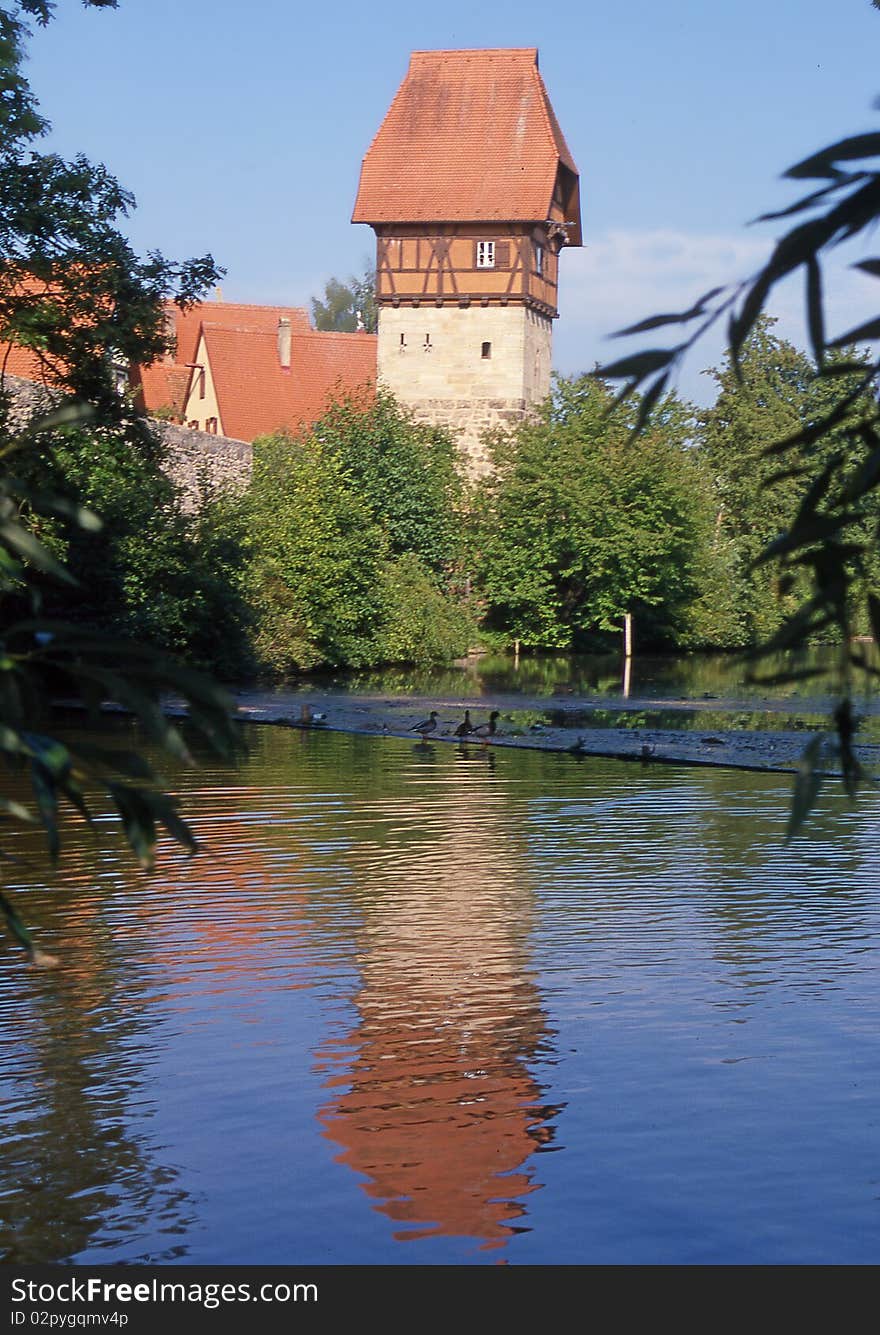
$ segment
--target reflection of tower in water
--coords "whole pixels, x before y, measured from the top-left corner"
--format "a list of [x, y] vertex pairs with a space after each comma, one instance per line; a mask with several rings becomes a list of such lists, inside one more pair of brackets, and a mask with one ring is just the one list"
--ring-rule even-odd
[[475, 1238], [486, 1248], [502, 1247], [527, 1211], [522, 1198], [539, 1187], [526, 1161], [554, 1137], [548, 1121], [559, 1109], [541, 1105], [542, 1090], [527, 1066], [547, 1043], [548, 1031], [527, 959], [533, 896], [503, 790], [490, 780], [488, 765], [437, 769], [414, 765], [412, 781], [420, 786], [418, 803], [390, 811], [383, 845], [359, 846], [364, 863], [354, 869], [363, 889], [363, 927], [358, 947], [362, 986], [354, 1000], [360, 1019], [353, 1032], [327, 1046], [321, 1058], [333, 1096], [319, 1114], [327, 1137], [343, 1148], [337, 1160], [367, 1177], [363, 1187], [381, 1213], [406, 1226], [394, 1234], [397, 1239], [454, 1236]]

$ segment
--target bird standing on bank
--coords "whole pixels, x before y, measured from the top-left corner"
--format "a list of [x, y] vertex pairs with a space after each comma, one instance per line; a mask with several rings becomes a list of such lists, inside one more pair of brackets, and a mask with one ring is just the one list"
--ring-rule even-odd
[[409, 730], [417, 732], [424, 738], [436, 730], [438, 716], [437, 711], [432, 710], [428, 719], [422, 721], [412, 726]]
[[455, 729], [454, 736], [462, 738], [472, 734], [475, 730], [471, 722], [469, 709], [466, 709], [463, 722]]
[[496, 722], [500, 715], [499, 711], [496, 710], [491, 712], [488, 722], [477, 726], [472, 731], [472, 735], [485, 740], [495, 735], [496, 731]]

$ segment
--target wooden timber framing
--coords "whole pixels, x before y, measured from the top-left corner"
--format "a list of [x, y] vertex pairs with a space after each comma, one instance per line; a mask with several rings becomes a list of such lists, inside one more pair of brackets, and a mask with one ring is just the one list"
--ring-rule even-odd
[[[558, 254], [565, 241], [564, 225], [551, 221], [546, 224], [485, 223], [455, 224], [449, 223], [380, 225], [376, 227], [376, 295], [379, 305], [417, 305], [427, 300], [435, 304], [524, 304], [552, 319], [558, 315]], [[477, 264], [478, 245], [482, 242], [494, 244], [494, 262], [489, 265]]]

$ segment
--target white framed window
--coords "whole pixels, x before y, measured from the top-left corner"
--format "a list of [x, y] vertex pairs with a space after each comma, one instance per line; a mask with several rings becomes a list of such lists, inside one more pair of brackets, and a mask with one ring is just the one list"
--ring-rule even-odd
[[476, 267], [481, 268], [495, 268], [495, 241], [478, 241], [476, 247]]
[[538, 276], [543, 276], [544, 272], [544, 247], [539, 244], [535, 244], [535, 271]]

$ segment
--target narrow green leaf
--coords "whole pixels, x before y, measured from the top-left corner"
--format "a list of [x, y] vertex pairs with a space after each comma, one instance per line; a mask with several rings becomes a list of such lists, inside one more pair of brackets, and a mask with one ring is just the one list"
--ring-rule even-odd
[[875, 372], [873, 367], [869, 368], [863, 362], [848, 360], [849, 361], [826, 362], [818, 372], [823, 379], [846, 377], [853, 375], [861, 375], [863, 385], [867, 386], [874, 377]]
[[758, 222], [775, 221], [805, 211], [813, 207], [823, 198], [843, 188], [848, 184], [864, 179], [865, 173], [839, 174], [831, 183], [816, 190], [787, 207], [760, 215], [754, 220]]
[[762, 450], [762, 456], [767, 457], [784, 453], [793, 448], [810, 446], [827, 434], [834, 427], [846, 420], [850, 410], [863, 393], [863, 386], [860, 385], [847, 393], [834, 407], [831, 411], [786, 437], [771, 443]]
[[153, 768], [145, 758], [136, 752], [103, 748], [78, 740], [73, 750], [73, 757], [76, 764], [82, 761], [88, 766], [93, 766], [119, 774], [125, 777], [150, 783], [156, 782], [158, 778]]
[[37, 803], [40, 818], [46, 832], [49, 853], [52, 860], [56, 861], [60, 851], [60, 843], [57, 814], [57, 792], [54, 778], [48, 769], [38, 761], [33, 761], [31, 768], [31, 783]]
[[704, 314], [707, 303], [724, 291], [724, 287], [715, 287], [698, 299], [691, 308], [683, 312], [662, 314], [649, 317], [631, 326], [615, 332], [613, 337], [623, 337], [650, 331], [654, 329], [672, 324], [685, 324]]
[[824, 361], [825, 345], [821, 271], [819, 263], [815, 255], [811, 255], [806, 262], [806, 299], [809, 335], [814, 358], [818, 367], [822, 367]]
[[108, 784], [108, 790], [119, 812], [127, 840], [140, 865], [146, 870], [151, 869], [153, 865], [156, 836], [155, 823], [149, 807], [138, 789], [122, 785]]
[[853, 343], [880, 339], [880, 318], [873, 318], [833, 340], [828, 343], [828, 347], [838, 347]]
[[24, 823], [33, 824], [37, 823], [33, 813], [21, 804], [15, 801], [0, 798], [0, 811], [4, 812], [13, 819]]
[[151, 737], [162, 745], [172, 754], [187, 763], [191, 761], [189, 752], [178, 730], [167, 720], [157, 702], [143, 691], [115, 673], [97, 666], [77, 665], [77, 676], [93, 680], [104, 687], [108, 699], [129, 709], [141, 722]]
[[95, 410], [91, 404], [80, 402], [68, 402], [55, 409], [31, 420], [25, 429], [26, 433], [31, 435], [45, 432], [69, 426], [82, 425], [94, 418]]
[[650, 416], [652, 410], [663, 393], [669, 378], [668, 372], [657, 377], [653, 383], [642, 396], [639, 405], [636, 421], [630, 436], [630, 440], [636, 438], [644, 428]]
[[148, 794], [147, 800], [156, 818], [165, 828], [174, 840], [184, 847], [192, 854], [198, 853], [198, 844], [190, 828], [177, 814], [175, 801], [163, 794]]
[[65, 583], [76, 586], [78, 582], [49, 552], [34, 536], [20, 524], [12, 520], [0, 521], [0, 540], [29, 561], [31, 565]]
[[17, 912], [6, 897], [0, 892], [0, 909], [12, 934], [29, 953], [34, 950], [34, 944], [31, 936]]
[[786, 833], [786, 842], [791, 841], [801, 828], [806, 818], [815, 805], [821, 786], [823, 777], [818, 771], [817, 767], [822, 747], [826, 739], [824, 735], [819, 735], [809, 742], [800, 759], [796, 773]]
[[97, 532], [103, 528], [103, 522], [99, 516], [84, 506], [59, 495], [30, 487], [15, 478], [6, 478], [4, 486], [20, 500], [27, 500], [38, 512], [55, 514], [70, 519], [84, 531]]
[[651, 374], [667, 367], [681, 350], [681, 345], [675, 348], [663, 350], [661, 349], [649, 350], [626, 357], [597, 369], [597, 374], [610, 379], [628, 378], [639, 382]]
[[848, 137], [804, 159], [786, 171], [783, 176], [791, 179], [816, 178], [832, 178], [839, 174], [837, 169], [833, 164], [839, 161], [847, 161], [880, 155], [880, 133], [870, 132], [864, 134]]
[[93, 820], [85, 800], [83, 790], [77, 781], [70, 776], [65, 780], [59, 781], [58, 788], [79, 813], [90, 827], [93, 826]]
[[827, 668], [821, 667], [807, 668], [777, 672], [766, 675], [760, 675], [749, 673], [747, 679], [751, 685], [785, 685], [812, 679], [825, 674]]
[[794, 526], [787, 532], [782, 534], [767, 546], [752, 563], [752, 567], [756, 568], [764, 564], [769, 560], [834, 537], [846, 526], [860, 520], [860, 515], [850, 512], [837, 515], [815, 515]]
[[872, 633], [875, 643], [880, 645], [880, 598], [871, 592], [867, 593], [867, 604]]
[[815, 596], [783, 623], [776, 632], [760, 645], [749, 651], [747, 657], [753, 659], [765, 657], [775, 651], [802, 644], [810, 634], [815, 634], [832, 624], [834, 619], [825, 608], [822, 600]]

